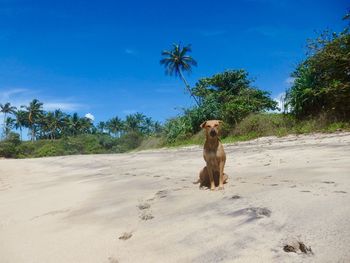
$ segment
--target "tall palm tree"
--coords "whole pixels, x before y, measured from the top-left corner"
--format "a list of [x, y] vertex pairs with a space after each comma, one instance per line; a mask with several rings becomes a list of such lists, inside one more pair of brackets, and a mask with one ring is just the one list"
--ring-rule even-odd
[[101, 121], [97, 124], [97, 128], [100, 134], [101, 132], [101, 134], [105, 133], [105, 131], [107, 127], [108, 121], [107, 123], [103, 121]]
[[16, 130], [19, 129], [20, 131], [20, 138], [22, 141], [22, 128], [27, 125], [26, 124], [28, 119], [27, 117], [27, 113], [26, 112], [22, 110], [17, 110], [15, 114], [16, 119], [15, 120], [15, 124], [14, 126]]
[[34, 100], [30, 102], [29, 106], [21, 106], [21, 107], [26, 109], [27, 110], [28, 118], [28, 127], [31, 131], [31, 140], [33, 141], [35, 140], [36, 126], [37, 125], [39, 120], [43, 113], [43, 108], [42, 110], [43, 103], [36, 99], [34, 99]]
[[197, 62], [193, 58], [187, 54], [191, 52], [191, 45], [181, 47], [181, 44], [174, 43], [172, 50], [168, 51], [169, 50], [163, 50], [160, 54], [164, 57], [160, 60], [160, 64], [164, 65], [166, 74], [171, 75], [179, 76], [185, 85], [187, 90], [194, 99], [197, 105], [200, 105], [197, 99], [192, 92], [190, 87], [183, 74], [184, 71], [191, 72], [193, 66], [197, 66]]
[[0, 112], [4, 114], [3, 123], [4, 133], [6, 134], [5, 130], [6, 128], [6, 124], [7, 114], [14, 114], [16, 111], [16, 107], [10, 105], [12, 104], [8, 102], [4, 104], [0, 104]]
[[5, 130], [4, 128], [5, 133], [5, 137], [8, 138], [8, 134], [9, 135], [11, 131], [14, 126], [15, 122], [15, 119], [11, 118], [12, 117], [7, 117], [5, 120]]
[[80, 132], [81, 125], [80, 118], [77, 113], [74, 113], [73, 115], [68, 118], [66, 126], [68, 127], [68, 134], [71, 135], [75, 136], [76, 135]]
[[123, 127], [123, 122], [120, 118], [116, 116], [107, 122], [106, 127], [110, 133], [114, 134], [116, 136], [120, 136], [120, 132], [122, 131]]

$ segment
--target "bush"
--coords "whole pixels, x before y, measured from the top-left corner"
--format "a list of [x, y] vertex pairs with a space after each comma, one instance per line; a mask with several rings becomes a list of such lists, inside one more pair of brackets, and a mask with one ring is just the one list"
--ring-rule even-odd
[[295, 118], [290, 115], [282, 114], [266, 113], [264, 114], [252, 114], [247, 117], [240, 122], [235, 128], [233, 132], [234, 135], [244, 135], [254, 133], [258, 136], [270, 136], [272, 135], [281, 136], [285, 135], [295, 126], [296, 122]]
[[125, 134], [118, 139], [118, 144], [112, 149], [116, 152], [126, 152], [135, 149], [140, 146], [143, 139], [143, 135], [141, 133], [134, 131], [136, 132], [130, 132]]
[[48, 140], [46, 143], [39, 148], [35, 150], [34, 155], [36, 157], [37, 157], [58, 156], [66, 154], [64, 150], [62, 145], [57, 141], [49, 142]]
[[13, 158], [17, 157], [18, 153], [18, 147], [20, 144], [21, 143], [19, 134], [11, 132], [4, 141], [0, 142], [0, 156], [2, 157], [9, 158]]

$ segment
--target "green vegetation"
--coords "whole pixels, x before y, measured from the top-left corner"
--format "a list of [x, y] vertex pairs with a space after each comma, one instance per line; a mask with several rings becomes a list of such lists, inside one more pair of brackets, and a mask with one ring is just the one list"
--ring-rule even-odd
[[[188, 55], [192, 47], [174, 44], [171, 51], [163, 51], [160, 63], [164, 65], [167, 74], [179, 76], [185, 84], [187, 90], [197, 103], [195, 107], [184, 109], [179, 116], [169, 119], [163, 125], [140, 113], [128, 115], [123, 121], [117, 116], [105, 122], [100, 122], [95, 126], [91, 120], [76, 113], [70, 115], [58, 110], [46, 113], [43, 109], [43, 103], [35, 99], [18, 110], [9, 103], [0, 104], [0, 111], [4, 116], [2, 136], [0, 143], [0, 157], [15, 158], [38, 157], [77, 154], [119, 153], [137, 149], [147, 149], [168, 146], [203, 144], [204, 136], [199, 127], [202, 122], [209, 119], [220, 119], [224, 121], [222, 129], [223, 142], [232, 142], [248, 140], [262, 136], [284, 136], [290, 134], [299, 134], [315, 132], [333, 132], [341, 130], [350, 130], [350, 37], [349, 25], [340, 33], [324, 33], [318, 38], [309, 42], [309, 52], [304, 61], [300, 63], [291, 75], [294, 79], [294, 83], [286, 93], [284, 113], [271, 113], [277, 109], [277, 105], [268, 92], [255, 87], [246, 70], [229, 70], [198, 80], [192, 89], [184, 77], [183, 72], [191, 72], [191, 67], [197, 65], [196, 61]], [[28, 129], [31, 141], [22, 141], [23, 128]], [[350, 14], [343, 19], [350, 19]]]
[[[350, 31], [349, 33], [350, 26], [348, 25], [342, 32], [338, 33], [326, 31], [320, 35], [317, 39], [309, 41], [308, 49], [309, 55], [296, 69], [291, 76], [295, 78], [294, 84], [287, 93], [286, 102], [292, 113], [300, 119], [317, 116], [320, 114], [324, 114], [336, 121], [350, 121]], [[349, 14], [343, 18], [349, 20]]]

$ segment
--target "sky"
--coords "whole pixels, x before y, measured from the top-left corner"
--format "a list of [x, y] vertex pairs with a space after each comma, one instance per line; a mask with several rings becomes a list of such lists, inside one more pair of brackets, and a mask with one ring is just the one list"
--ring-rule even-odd
[[316, 37], [318, 33], [325, 29], [340, 31], [345, 24], [342, 18], [350, 6], [350, 2], [339, 0], [302, 1], [298, 0], [251, 0], [151, 1], [102, 1], [70, 1], [0, 0], [0, 103], [10, 102], [16, 106], [27, 104], [35, 97], [43, 102], [45, 110], [53, 110], [58, 108], [68, 113], [78, 112], [82, 116], [88, 114], [93, 115], [96, 123], [117, 116], [123, 118], [129, 114], [140, 112], [158, 121], [162, 122], [181, 113], [183, 108], [193, 106], [194, 102], [186, 92], [182, 81], [172, 76], [167, 76], [159, 62], [162, 50], [171, 48], [172, 43], [192, 44], [192, 56], [198, 63], [190, 75], [185, 75], [190, 84], [194, 85], [198, 79], [211, 76], [228, 69], [246, 69], [257, 87], [271, 92], [271, 96], [277, 99], [293, 83], [290, 74], [305, 56], [307, 39]]

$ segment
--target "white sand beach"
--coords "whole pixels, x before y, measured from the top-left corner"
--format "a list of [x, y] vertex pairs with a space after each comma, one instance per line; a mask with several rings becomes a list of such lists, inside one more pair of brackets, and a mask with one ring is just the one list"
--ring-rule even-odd
[[[192, 182], [196, 180], [200, 169], [205, 165], [202, 155], [202, 148], [197, 146], [174, 149], [153, 150], [124, 154], [76, 156], [16, 160], [0, 159], [0, 263], [52, 263], [103, 262], [107, 263], [126, 262], [350, 262], [350, 133], [335, 133], [282, 137], [268, 137], [246, 142], [225, 145], [227, 160], [225, 171], [230, 177], [224, 191], [199, 190]], [[287, 253], [283, 249], [284, 245], [301, 242], [312, 249], [312, 253], [306, 254], [300, 251]]]

